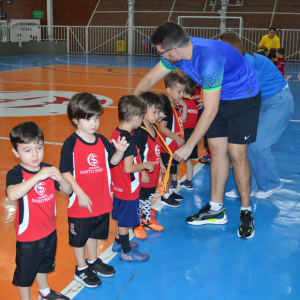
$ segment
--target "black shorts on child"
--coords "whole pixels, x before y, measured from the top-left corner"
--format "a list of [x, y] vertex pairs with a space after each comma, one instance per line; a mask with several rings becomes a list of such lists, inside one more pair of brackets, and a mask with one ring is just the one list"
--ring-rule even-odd
[[156, 187], [146, 188], [141, 187], [140, 194], [140, 198], [138, 199], [143, 201], [148, 200], [151, 198], [151, 201], [156, 191]]
[[119, 199], [114, 196], [113, 201], [113, 205], [112, 218], [118, 222], [118, 226], [127, 228], [139, 226], [140, 224], [140, 215], [139, 198], [135, 200], [125, 200]]
[[74, 247], [84, 247], [86, 243], [89, 238], [102, 240], [106, 240], [108, 238], [109, 230], [109, 213], [98, 216], [86, 218], [78, 218], [68, 217], [69, 229], [69, 244]]
[[[170, 155], [167, 153], [161, 153], [161, 158], [164, 165], [166, 169], [167, 169], [169, 162]], [[178, 163], [177, 161], [173, 159], [171, 163], [170, 174], [177, 174], [177, 169]]]
[[16, 268], [13, 279], [13, 284], [20, 287], [30, 287], [36, 277], [37, 273], [48, 273], [53, 271], [55, 266], [55, 260], [57, 241], [57, 234], [55, 229], [51, 234], [44, 238], [40, 239], [36, 241], [26, 242], [21, 242], [17, 241], [16, 246]]
[[[188, 129], [184, 129], [184, 133], [185, 141], [189, 141], [188, 140], [192, 134], [194, 130], [194, 128], [186, 128]], [[191, 154], [188, 159], [197, 159], [198, 157], [198, 149], [197, 144], [193, 149]]]

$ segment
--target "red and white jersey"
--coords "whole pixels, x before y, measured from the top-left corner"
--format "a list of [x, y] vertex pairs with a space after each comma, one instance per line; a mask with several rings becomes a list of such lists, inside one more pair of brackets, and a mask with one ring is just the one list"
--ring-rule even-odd
[[[149, 177], [149, 183], [145, 183], [141, 182], [141, 188], [148, 188], [157, 187], [159, 178], [160, 170], [160, 155], [161, 147], [156, 139], [157, 135], [156, 130], [154, 138], [143, 128], [139, 127], [139, 128], [135, 130], [133, 136], [136, 142], [142, 162], [151, 161], [154, 165], [154, 170], [151, 174], [149, 170], [145, 170]], [[144, 122], [140, 125], [146, 129]]]
[[136, 145], [135, 140], [131, 134], [127, 131], [116, 128], [112, 134], [110, 138], [117, 141], [119, 136], [122, 138], [124, 135], [129, 145], [129, 146], [125, 152], [122, 161], [118, 165], [113, 167], [111, 171], [112, 171], [112, 180], [113, 184], [114, 194], [116, 198], [129, 201], [138, 199], [140, 192], [141, 172], [129, 173], [125, 173], [124, 168], [124, 158], [134, 155], [134, 164], [141, 164], [140, 156], [138, 154], [138, 149]]
[[86, 208], [80, 207], [78, 201], [78, 197], [74, 192], [69, 196], [68, 213], [68, 217], [83, 218], [98, 216], [112, 211], [112, 203], [110, 187], [111, 183], [110, 161], [115, 152], [115, 149], [103, 135], [95, 134], [95, 143], [88, 143], [75, 133], [73, 133], [70, 137], [66, 139], [62, 148], [61, 153], [60, 169], [61, 173], [65, 173], [70, 172], [85, 194], [88, 195], [92, 202], [92, 213]]
[[[180, 110], [173, 107], [172, 108], [172, 115], [165, 118], [162, 120], [167, 122], [167, 128], [173, 132], [175, 134], [181, 137], [182, 137], [183, 127], [182, 119]], [[160, 132], [161, 135], [170, 149], [173, 153], [179, 148], [178, 145], [175, 140], [165, 136], [164, 134]], [[163, 146], [161, 149], [162, 154], [163, 153], [168, 153], [164, 148]]]
[[195, 91], [194, 95], [192, 97], [193, 100], [198, 102], [201, 98], [201, 88], [202, 87], [198, 86]]
[[[193, 101], [193, 98], [183, 97], [183, 101], [187, 104], [187, 117], [186, 121], [183, 125], [184, 129], [195, 128], [196, 125], [198, 120], [198, 115], [199, 111], [197, 106], [197, 102]], [[181, 109], [181, 106], [180, 107]]]
[[281, 74], [284, 75], [285, 59], [283, 58], [279, 58], [276, 65]]
[[[56, 226], [54, 219], [56, 212], [55, 189], [59, 190], [59, 183], [50, 178], [39, 182], [23, 197], [17, 201], [17, 210], [15, 220], [16, 240], [22, 242], [29, 242], [41, 239], [49, 235], [55, 230]], [[38, 173], [27, 170], [20, 165], [17, 165], [7, 173], [6, 183], [6, 187], [18, 184], [30, 179], [32, 177]], [[52, 166], [45, 163], [41, 163], [41, 167], [50, 167]]]

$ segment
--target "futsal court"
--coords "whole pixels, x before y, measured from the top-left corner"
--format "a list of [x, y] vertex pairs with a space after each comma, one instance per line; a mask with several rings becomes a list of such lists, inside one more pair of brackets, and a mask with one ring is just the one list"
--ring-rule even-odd
[[[73, 299], [144, 299], [201, 299], [205, 300], [222, 299], [230, 300], [249, 299], [300, 299], [299, 281], [300, 277], [299, 249], [300, 235], [300, 188], [299, 184], [300, 146], [300, 82], [296, 79], [300, 69], [300, 63], [287, 63], [285, 71], [295, 102], [295, 112], [287, 129], [277, 144], [272, 150], [283, 187], [267, 199], [250, 198], [255, 222], [255, 237], [249, 240], [241, 239], [238, 235], [240, 200], [224, 198], [228, 223], [224, 225], [212, 225], [192, 226], [185, 222], [186, 217], [195, 213], [210, 200], [210, 167], [195, 162], [194, 191], [178, 190], [184, 198], [179, 208], [162, 207], [157, 201], [153, 207], [159, 210], [157, 221], [166, 228], [161, 232], [147, 231], [148, 236], [146, 240], [133, 239], [139, 243], [139, 250], [150, 255], [150, 260], [144, 263], [124, 263], [110, 250], [115, 237], [115, 222], [111, 220], [109, 238], [98, 246], [98, 255], [116, 268], [116, 274], [109, 278], [101, 278], [102, 285], [93, 289], [86, 288], [73, 280], [76, 263], [72, 248], [68, 245], [67, 196], [57, 192], [57, 218], [58, 245], [55, 271], [48, 275], [50, 287]], [[0, 253], [0, 299], [18, 299], [17, 288], [11, 284], [15, 267], [15, 243], [14, 220], [16, 206], [5, 197], [5, 180], [7, 171], [20, 162], [12, 154], [9, 133], [12, 127], [23, 121], [35, 121], [44, 131], [46, 145], [44, 162], [59, 166], [61, 145], [75, 130], [69, 123], [66, 113], [68, 101], [75, 92], [87, 92], [95, 94], [104, 107], [104, 113], [101, 117], [98, 132], [108, 138], [118, 124], [117, 101], [125, 94], [130, 94], [137, 83], [158, 61], [157, 57], [108, 55], [28, 55], [0, 57], [0, 150], [1, 158]], [[158, 94], [165, 92], [164, 85], [162, 80], [151, 89]], [[230, 191], [233, 187], [232, 169], [225, 191]], [[37, 298], [38, 290], [35, 282], [31, 290], [32, 300]], [[181, 162], [179, 178], [185, 179], [185, 165]], [[204, 151], [202, 141], [199, 145], [199, 157], [203, 157]]]

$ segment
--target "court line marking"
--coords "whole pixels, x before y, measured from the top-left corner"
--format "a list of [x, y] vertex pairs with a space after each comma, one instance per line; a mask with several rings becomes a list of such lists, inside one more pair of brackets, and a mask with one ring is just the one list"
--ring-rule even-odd
[[300, 120], [289, 120], [292, 122], [300, 122]]

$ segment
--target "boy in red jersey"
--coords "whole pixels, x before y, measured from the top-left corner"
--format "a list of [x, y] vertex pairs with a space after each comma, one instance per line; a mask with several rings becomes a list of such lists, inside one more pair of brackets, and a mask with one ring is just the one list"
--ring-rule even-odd
[[278, 60], [276, 65], [281, 74], [284, 76], [285, 59], [284, 57], [285, 55], [285, 48], [280, 48], [278, 49], [277, 50], [276, 55]]
[[157, 129], [154, 123], [158, 120], [161, 106], [160, 100], [157, 94], [150, 92], [146, 92], [139, 95], [146, 104], [147, 106], [147, 111], [143, 119], [141, 126], [135, 130], [133, 136], [137, 145], [142, 162], [151, 161], [154, 165], [154, 170], [151, 174], [148, 170], [142, 170], [141, 188], [140, 192], [139, 203], [143, 216], [140, 226], [134, 228], [133, 230], [136, 237], [140, 239], [145, 239], [147, 235], [145, 230], [149, 230], [160, 231], [164, 229], [164, 227], [158, 224], [157, 220], [151, 219], [151, 203], [157, 187], [159, 178], [160, 170], [164, 174], [166, 170], [162, 163], [160, 155], [161, 147], [157, 140]]
[[129, 144], [128, 148], [124, 154], [124, 159], [116, 166], [112, 169], [114, 193], [112, 218], [117, 221], [117, 234], [116, 243], [121, 245], [119, 260], [126, 262], [143, 262], [149, 260], [149, 255], [139, 252], [136, 248], [139, 244], [131, 245], [129, 239], [129, 228], [139, 226], [140, 224], [140, 218], [139, 199], [140, 193], [141, 171], [146, 169], [153, 173], [154, 167], [153, 162], [141, 162], [135, 140], [131, 134], [133, 130], [138, 128], [141, 124], [147, 108], [145, 104], [140, 97], [133, 95], [128, 95], [121, 98], [118, 103], [118, 113], [120, 124], [112, 134], [111, 139], [117, 139], [125, 137]]
[[17, 240], [16, 262], [17, 266], [14, 274], [13, 283], [17, 286], [19, 294], [21, 300], [30, 300], [30, 287], [35, 279], [39, 289], [39, 299], [69, 299], [69, 298], [50, 289], [48, 284], [47, 273], [54, 271], [57, 239], [56, 228], [54, 218], [56, 214], [55, 189], [60, 190], [67, 194], [72, 193], [72, 187], [70, 183], [64, 179], [58, 169], [48, 164], [42, 162], [44, 155], [44, 136], [40, 127], [32, 122], [24, 122], [13, 128], [10, 133], [10, 139], [13, 146], [12, 150], [15, 155], [21, 162], [7, 173], [6, 184], [6, 194], [10, 201], [17, 201], [17, 211], [15, 219], [16, 238]]
[[[177, 73], [171, 72], [164, 78], [167, 93], [172, 111], [172, 115], [165, 118], [159, 123], [159, 130], [163, 138], [170, 149], [173, 153], [180, 147], [185, 144], [183, 128], [183, 123], [186, 122], [187, 112], [187, 105], [182, 99], [185, 88], [185, 81], [183, 76]], [[173, 159], [170, 171], [171, 176], [169, 178], [167, 192], [161, 198], [161, 204], [171, 207], [179, 207], [180, 205], [179, 201], [183, 200], [183, 197], [171, 191], [171, 185], [174, 190], [177, 186], [178, 162]], [[162, 147], [161, 152], [161, 157], [166, 169], [169, 163], [170, 155]], [[177, 105], [182, 105], [182, 113], [181, 113]], [[172, 180], [172, 186], [171, 183], [171, 178]]]
[[[74, 279], [87, 287], [96, 287], [101, 285], [101, 281], [96, 274], [106, 278], [114, 275], [115, 271], [113, 267], [103, 263], [101, 259], [97, 258], [97, 247], [98, 239], [103, 240], [108, 238], [109, 228], [109, 216], [112, 209], [110, 186], [111, 180], [110, 167], [118, 164], [121, 160], [128, 145], [125, 138], [113, 140], [114, 147], [104, 136], [95, 133], [99, 126], [99, 117], [103, 112], [103, 108], [97, 98], [91, 94], [87, 93], [78, 93], [72, 97], [67, 109], [68, 117], [72, 125], [76, 130], [64, 143], [61, 153], [60, 170], [65, 178], [72, 184], [73, 192], [69, 197], [68, 213], [69, 233], [69, 243], [73, 248], [76, 260], [78, 264], [75, 271]], [[88, 259], [85, 261], [85, 246], [87, 247]]]

